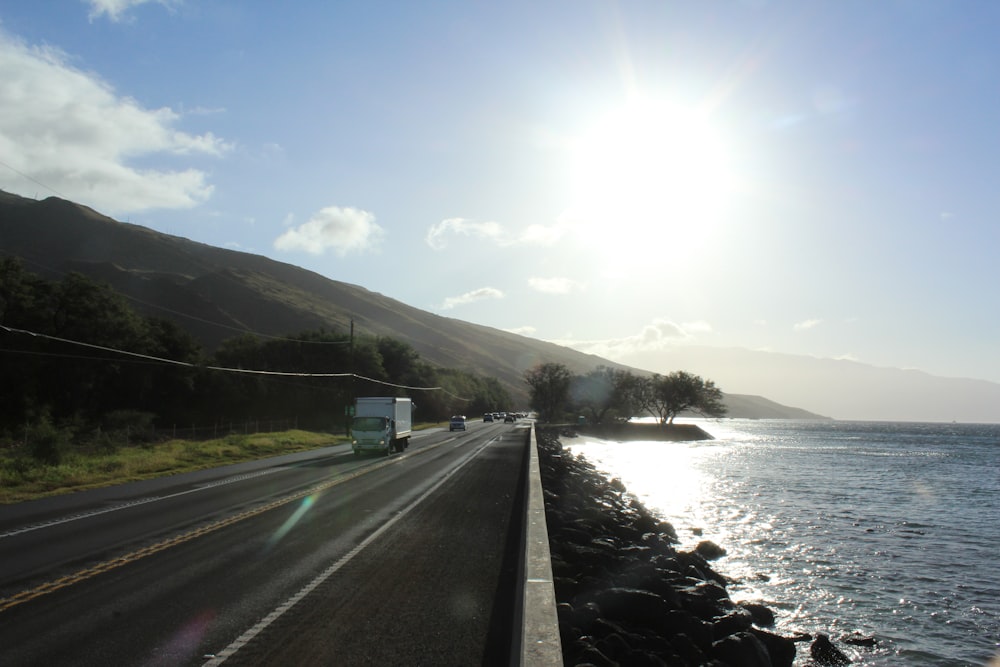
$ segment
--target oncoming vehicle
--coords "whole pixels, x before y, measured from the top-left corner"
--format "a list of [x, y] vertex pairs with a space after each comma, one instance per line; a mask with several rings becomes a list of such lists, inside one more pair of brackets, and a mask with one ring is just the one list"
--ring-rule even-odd
[[383, 397], [359, 397], [355, 404], [355, 414], [352, 424], [352, 449], [356, 456], [366, 452], [373, 452], [390, 455], [394, 452], [401, 452], [407, 448], [412, 431], [412, 410], [414, 406], [409, 398]]
[[449, 431], [461, 430], [464, 431], [466, 430], [466, 417], [461, 415], [451, 416]]
[[504, 422], [507, 423], [512, 423], [516, 422], [514, 413], [509, 412], [505, 414], [504, 418]]
[[483, 416], [483, 421], [484, 423], [488, 422], [492, 422], [494, 421], [493, 414], [491, 413], [485, 413]]

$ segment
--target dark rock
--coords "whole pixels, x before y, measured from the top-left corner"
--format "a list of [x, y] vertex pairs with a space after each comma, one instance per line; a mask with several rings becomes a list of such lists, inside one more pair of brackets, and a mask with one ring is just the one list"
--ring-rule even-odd
[[592, 534], [582, 529], [571, 526], [565, 526], [554, 532], [557, 539], [573, 543], [579, 545], [589, 545], [592, 539]]
[[622, 667], [669, 667], [669, 663], [666, 662], [656, 654], [639, 650], [632, 650], [621, 658], [619, 662]]
[[721, 661], [732, 667], [771, 667], [771, 659], [764, 645], [753, 635], [747, 632], [743, 632], [722, 638], [712, 645], [711, 657]]
[[574, 599], [578, 592], [579, 588], [578, 582], [574, 579], [570, 577], [558, 576], [553, 576], [553, 584], [556, 596], [557, 602], [566, 602]]
[[709, 561], [718, 559], [726, 555], [727, 553], [726, 549], [709, 540], [701, 540], [695, 548], [695, 551], [704, 558]]
[[609, 658], [617, 662], [624, 656], [631, 652], [632, 648], [622, 635], [617, 633], [612, 633], [600, 639], [595, 643], [595, 647], [603, 654]]
[[606, 656], [599, 650], [595, 647], [589, 647], [577, 655], [575, 659], [565, 664], [581, 667], [585, 665], [589, 665], [595, 667], [619, 667], [618, 663]]
[[737, 607], [735, 610], [723, 616], [717, 618], [712, 622], [713, 636], [717, 639], [747, 631], [751, 628], [753, 621], [751, 614], [744, 609]]
[[761, 627], [772, 627], [775, 622], [775, 616], [771, 609], [764, 605], [756, 603], [740, 603], [739, 606], [745, 609], [752, 615], [754, 624]]
[[707, 656], [700, 646], [686, 634], [676, 634], [671, 639], [671, 644], [677, 655], [691, 665], [702, 665], [708, 662]]
[[750, 632], [764, 645], [770, 657], [772, 666], [775, 667], [790, 667], [793, 665], [796, 653], [795, 643], [790, 639], [762, 630], [755, 628], [751, 628]]
[[587, 461], [562, 450], [553, 432], [540, 428], [537, 432], [554, 582], [556, 589], [564, 665], [576, 665], [653, 667], [683, 665], [722, 667], [791, 666], [796, 651], [792, 640], [758, 629], [755, 625], [773, 625], [774, 613], [760, 605], [735, 605], [725, 588], [733, 581], [714, 570], [709, 561], [725, 553], [721, 547], [705, 540], [691, 553], [676, 550], [677, 534], [672, 525], [658, 519], [618, 481], [608, 481]]
[[626, 588], [612, 588], [595, 593], [594, 599], [604, 616], [611, 619], [627, 621], [640, 627], [657, 628], [661, 626], [663, 617], [672, 610], [671, 606], [659, 596], [646, 590]]
[[708, 650], [714, 640], [711, 624], [703, 621], [692, 614], [682, 611], [672, 611], [666, 615], [663, 621], [664, 630], [671, 638], [682, 634], [702, 650]]
[[872, 636], [863, 635], [857, 632], [850, 634], [840, 638], [840, 641], [846, 644], [868, 648], [872, 648], [877, 646], [877, 639]]
[[577, 606], [572, 606], [572, 624], [580, 628], [583, 633], [591, 634], [595, 625], [600, 618], [601, 613], [599, 607], [594, 603], [587, 603]]
[[819, 665], [829, 666], [844, 665], [850, 664], [851, 660], [831, 642], [828, 636], [823, 634], [818, 634], [810, 647], [810, 654], [813, 660]]

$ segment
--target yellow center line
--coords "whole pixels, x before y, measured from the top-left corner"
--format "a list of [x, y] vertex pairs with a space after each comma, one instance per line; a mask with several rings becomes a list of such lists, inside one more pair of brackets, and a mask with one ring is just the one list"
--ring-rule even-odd
[[308, 496], [315, 494], [418, 454], [425, 453], [454, 439], [450, 439], [443, 442], [427, 446], [416, 452], [412, 452], [364, 467], [356, 471], [260, 506], [225, 518], [129, 553], [123, 556], [99, 563], [76, 572], [22, 591], [7, 598], [0, 599], [0, 613], [18, 605], [86, 580], [170, 548], [179, 545]]

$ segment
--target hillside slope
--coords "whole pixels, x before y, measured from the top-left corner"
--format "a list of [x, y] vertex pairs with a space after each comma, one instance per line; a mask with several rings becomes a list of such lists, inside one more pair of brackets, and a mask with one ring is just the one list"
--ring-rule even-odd
[[[258, 255], [214, 247], [112, 219], [86, 207], [54, 197], [38, 201], [0, 192], [0, 251], [23, 259], [27, 269], [54, 280], [73, 270], [103, 281], [133, 300], [134, 307], [145, 314], [172, 319], [212, 350], [223, 340], [246, 331], [279, 337], [321, 327], [347, 333], [353, 320], [356, 330], [365, 334], [390, 336], [408, 343], [429, 363], [495, 376], [519, 401], [527, 398], [522, 372], [541, 362], [562, 363], [575, 373], [585, 373], [600, 365], [623, 368], [628, 367], [566, 347], [423, 311], [359, 286], [332, 280], [310, 271]], [[755, 397], [727, 396], [732, 416], [807, 418], [812, 415]]]

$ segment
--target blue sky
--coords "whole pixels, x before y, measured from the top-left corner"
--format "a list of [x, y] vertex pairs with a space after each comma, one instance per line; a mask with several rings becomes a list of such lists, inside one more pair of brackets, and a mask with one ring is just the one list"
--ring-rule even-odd
[[258, 253], [371, 289], [428, 311], [560, 343], [655, 370], [656, 352], [688, 345], [750, 348], [999, 381], [1000, 175], [1000, 4], [986, 1], [672, 2], [272, 2], [240, 0], [10, 0], [0, 8], [0, 188], [29, 197], [63, 196], [120, 219], [213, 245]]

